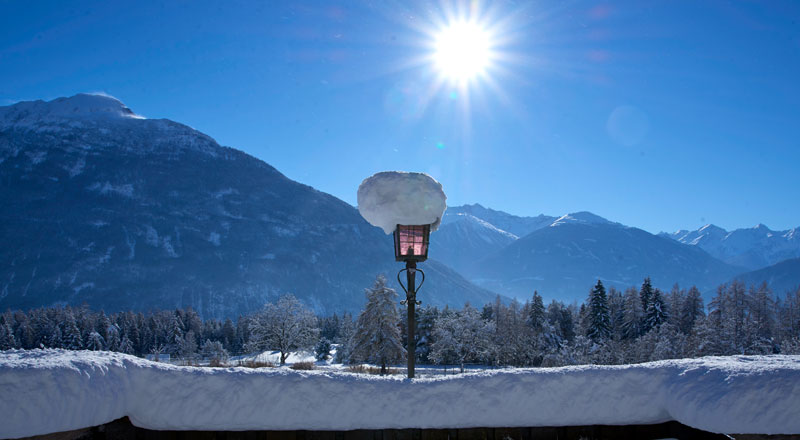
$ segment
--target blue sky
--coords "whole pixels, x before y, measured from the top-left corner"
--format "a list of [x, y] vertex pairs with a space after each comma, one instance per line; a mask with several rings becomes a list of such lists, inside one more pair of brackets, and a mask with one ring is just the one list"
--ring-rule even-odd
[[[387, 2], [189, 2], [29, 2], [0, 0], [0, 104], [100, 91], [116, 96], [142, 116], [180, 121], [270, 163], [287, 176], [353, 203], [360, 180], [380, 170], [426, 171], [442, 182], [451, 205], [476, 202], [519, 215], [559, 214], [584, 210], [653, 232], [715, 224], [730, 229], [764, 223], [776, 230], [800, 225], [800, 3], [795, 1], [745, 2], [689, 1], [545, 2], [439, 3]], [[498, 61], [466, 89], [442, 80], [429, 58], [434, 37], [453, 15], [480, 20], [493, 32]]]

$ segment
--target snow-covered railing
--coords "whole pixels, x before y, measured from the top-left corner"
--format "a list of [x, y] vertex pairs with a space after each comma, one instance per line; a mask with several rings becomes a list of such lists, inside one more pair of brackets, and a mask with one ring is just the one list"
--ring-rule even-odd
[[673, 420], [711, 432], [776, 434], [800, 432], [800, 356], [738, 356], [665, 361], [623, 366], [582, 366], [545, 369], [508, 369], [413, 380], [325, 371], [295, 371], [283, 368], [256, 369], [183, 367], [151, 362], [120, 353], [52, 350], [0, 351], [0, 438], [36, 435], [96, 426], [127, 416], [135, 426], [158, 430], [331, 430], [429, 428], [510, 427], [652, 424]]

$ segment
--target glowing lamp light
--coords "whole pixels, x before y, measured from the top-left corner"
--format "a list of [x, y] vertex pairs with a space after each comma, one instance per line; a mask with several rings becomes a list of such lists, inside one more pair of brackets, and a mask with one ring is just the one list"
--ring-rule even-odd
[[430, 225], [398, 225], [394, 232], [394, 244], [396, 261], [417, 262], [421, 262], [427, 260], [430, 231]]

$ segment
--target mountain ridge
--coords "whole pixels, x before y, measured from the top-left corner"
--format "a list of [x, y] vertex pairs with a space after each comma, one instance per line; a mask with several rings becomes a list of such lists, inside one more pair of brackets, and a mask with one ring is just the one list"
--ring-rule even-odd
[[732, 231], [728, 231], [715, 225], [709, 224], [693, 231], [687, 230], [680, 230], [673, 233], [662, 232], [658, 235], [690, 245], [697, 246], [720, 260], [754, 270], [770, 266], [787, 259], [800, 257], [800, 227], [775, 232], [761, 222], [754, 227], [737, 229]]
[[[328, 194], [288, 178], [272, 166], [241, 151], [217, 144], [212, 138], [185, 125], [165, 119], [145, 119], [114, 110], [125, 106], [115, 98], [78, 95], [74, 104], [68, 98], [50, 101], [59, 107], [51, 112], [44, 102], [18, 104], [0, 109], [0, 201], [6, 209], [0, 215], [0, 239], [5, 245], [0, 251], [0, 307], [30, 307], [55, 304], [82, 304], [113, 310], [191, 307], [208, 317], [229, 317], [254, 311], [283, 293], [293, 293], [318, 312], [359, 311], [364, 301], [363, 292], [380, 272], [399, 290], [393, 275], [401, 266], [393, 260], [392, 238], [365, 222], [354, 207]], [[429, 278], [419, 298], [429, 304], [461, 306], [465, 301], [480, 303], [494, 300], [495, 294], [475, 286], [433, 258], [422, 268], [438, 275]]]

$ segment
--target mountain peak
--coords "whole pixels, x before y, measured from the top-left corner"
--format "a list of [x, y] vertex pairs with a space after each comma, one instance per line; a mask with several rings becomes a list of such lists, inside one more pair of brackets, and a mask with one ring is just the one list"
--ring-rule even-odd
[[93, 94], [81, 93], [70, 97], [63, 97], [48, 101], [24, 101], [5, 107], [0, 107], [0, 120], [9, 124], [26, 125], [39, 121], [65, 118], [72, 119], [111, 119], [122, 118], [145, 119], [141, 116], [136, 114], [118, 99], [108, 95], [99, 93]]
[[713, 224], [707, 224], [697, 230], [700, 233], [710, 233], [717, 232], [724, 233], [728, 234], [726, 230]]
[[762, 223], [760, 223], [755, 226], [752, 229], [759, 231], [769, 232], [773, 232], [771, 229]]
[[613, 222], [587, 211], [581, 211], [564, 215], [555, 220], [550, 226], [557, 226], [568, 223], [591, 224], [612, 224]]

